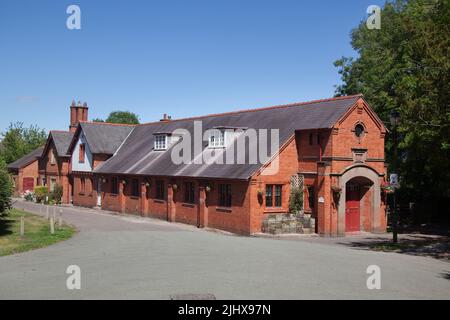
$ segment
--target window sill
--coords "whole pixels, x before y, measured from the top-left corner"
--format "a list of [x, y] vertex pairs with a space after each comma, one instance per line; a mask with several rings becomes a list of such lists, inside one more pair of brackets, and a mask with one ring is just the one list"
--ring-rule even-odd
[[195, 204], [191, 203], [183, 203], [181, 204], [183, 207], [194, 208], [195, 208]]
[[287, 213], [290, 211], [286, 209], [281, 207], [272, 207], [270, 208], [266, 208], [264, 211], [264, 213]]
[[216, 210], [217, 211], [219, 212], [230, 213], [232, 212], [232, 208], [222, 207], [217, 207]]
[[134, 200], [139, 200], [139, 196], [131, 196], [130, 198]]
[[155, 199], [154, 200], [155, 203], [165, 204], [167, 202], [165, 200]]
[[119, 194], [111, 193], [110, 196], [113, 197], [117, 197], [118, 195]]

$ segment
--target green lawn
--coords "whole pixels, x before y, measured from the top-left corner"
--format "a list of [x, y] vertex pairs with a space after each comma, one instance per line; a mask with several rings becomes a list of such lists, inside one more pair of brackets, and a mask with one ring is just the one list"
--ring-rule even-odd
[[[50, 232], [50, 226], [49, 221], [45, 218], [28, 213], [20, 210], [12, 209], [8, 215], [0, 218], [0, 256], [4, 256], [27, 251], [48, 246], [61, 241], [66, 240], [72, 237], [76, 231], [74, 227], [64, 224], [60, 230], [57, 223], [55, 225], [55, 232], [52, 236]], [[25, 233], [23, 237], [20, 236], [20, 222], [21, 216], [24, 216], [25, 226]]]

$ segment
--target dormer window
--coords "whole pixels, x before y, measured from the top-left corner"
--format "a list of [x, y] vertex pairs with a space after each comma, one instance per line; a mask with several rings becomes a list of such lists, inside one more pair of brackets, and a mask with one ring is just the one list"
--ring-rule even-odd
[[223, 130], [215, 129], [210, 132], [209, 141], [209, 148], [223, 148], [225, 145], [225, 131]]
[[154, 148], [155, 150], [159, 151], [166, 150], [167, 148], [167, 144], [168, 138], [166, 134], [158, 134], [160, 135], [155, 135]]

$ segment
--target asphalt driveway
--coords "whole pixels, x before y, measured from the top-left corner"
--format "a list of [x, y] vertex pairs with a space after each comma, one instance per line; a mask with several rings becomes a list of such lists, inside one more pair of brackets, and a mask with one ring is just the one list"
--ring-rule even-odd
[[[236, 236], [202, 230], [189, 226], [145, 218], [114, 215], [89, 209], [64, 208], [63, 220], [78, 227], [79, 233], [70, 240], [45, 248], [26, 253], [0, 258], [0, 299], [169, 299], [170, 295], [187, 294], [211, 294], [220, 299], [450, 299], [450, 263], [430, 258], [368, 251], [337, 244], [333, 241], [295, 240], [290, 239], [282, 240]], [[69, 265], [78, 265], [81, 269], [81, 290], [67, 290], [66, 285], [66, 270]], [[381, 267], [381, 290], [368, 290], [366, 283], [368, 276], [366, 270], [371, 264]], [[39, 206], [29, 203], [19, 202], [18, 207], [39, 214]]]

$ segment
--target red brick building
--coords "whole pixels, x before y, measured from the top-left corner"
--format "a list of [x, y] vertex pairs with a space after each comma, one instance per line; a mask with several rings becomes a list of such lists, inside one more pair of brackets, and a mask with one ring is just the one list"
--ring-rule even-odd
[[41, 147], [28, 154], [7, 166], [8, 170], [12, 176], [13, 180], [14, 192], [15, 195], [20, 195], [28, 191], [34, 191], [35, 186], [39, 185], [40, 183], [38, 171], [39, 164], [39, 160], [43, 152], [44, 147]]
[[47, 186], [49, 192], [52, 192], [57, 185], [63, 187], [63, 195], [61, 201], [62, 203], [67, 204], [71, 203], [71, 185], [70, 168], [69, 164], [70, 158], [70, 154], [67, 153], [68, 147], [73, 137], [73, 133], [64, 131], [51, 131], [48, 138], [39, 163], [39, 175], [43, 185]]
[[72, 194], [73, 205], [92, 207], [186, 223], [201, 227], [210, 227], [242, 234], [259, 233], [269, 217], [289, 214], [290, 193], [298, 188], [303, 195], [303, 213], [315, 219], [316, 232], [324, 236], [343, 236], [350, 233], [364, 231], [377, 233], [386, 231], [386, 219], [385, 200], [381, 187], [385, 180], [384, 140], [387, 130], [381, 121], [360, 95], [309, 102], [175, 120], [165, 117], [162, 121], [133, 126], [87, 122], [88, 106], [71, 104], [71, 130], [73, 136], [66, 150], [58, 150], [57, 133], [51, 132], [42, 159], [48, 159], [52, 152], [56, 155], [55, 171], [48, 167], [49, 160], [44, 161], [46, 177], [57, 177], [64, 187], [65, 194]]

